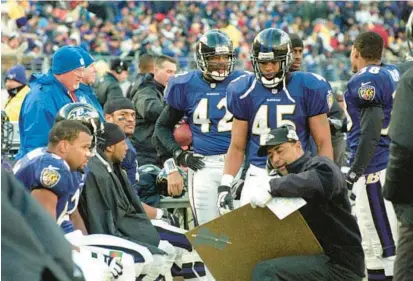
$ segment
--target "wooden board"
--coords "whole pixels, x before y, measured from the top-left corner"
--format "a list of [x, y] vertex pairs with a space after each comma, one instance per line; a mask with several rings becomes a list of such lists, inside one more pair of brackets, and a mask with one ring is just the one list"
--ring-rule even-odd
[[267, 208], [259, 208], [253, 209], [250, 205], [246, 205], [214, 220], [187, 232], [186, 235], [214, 277], [218, 281], [250, 281], [253, 269], [258, 262], [284, 256], [319, 254], [323, 252], [320, 245], [298, 210], [281, 221]]

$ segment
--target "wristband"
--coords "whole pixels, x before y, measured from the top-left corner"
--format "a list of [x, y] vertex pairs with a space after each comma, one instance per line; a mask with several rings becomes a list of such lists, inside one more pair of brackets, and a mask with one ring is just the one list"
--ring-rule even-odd
[[155, 219], [159, 220], [163, 217], [164, 211], [162, 209], [158, 209], [155, 211], [157, 211]]
[[173, 158], [171, 158], [167, 159], [164, 163], [164, 167], [167, 175], [168, 175], [174, 172], [178, 171], [178, 169]]
[[221, 185], [226, 186], [231, 186], [232, 183], [234, 179], [234, 176], [228, 174], [224, 174], [222, 177], [221, 181]]

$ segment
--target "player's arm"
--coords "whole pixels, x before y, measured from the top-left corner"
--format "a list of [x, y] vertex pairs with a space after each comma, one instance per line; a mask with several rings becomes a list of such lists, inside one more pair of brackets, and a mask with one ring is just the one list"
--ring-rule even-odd
[[224, 171], [224, 176], [222, 180], [221, 185], [225, 185], [230, 186], [233, 179], [238, 172], [244, 160], [246, 144], [247, 144], [248, 126], [248, 121], [243, 120], [235, 118], [232, 125], [231, 142], [228, 151], [225, 158]]
[[75, 229], [80, 230], [83, 234], [84, 235], [88, 235], [88, 233], [86, 227], [82, 218], [78, 210], [76, 209], [70, 216], [70, 218], [73, 224]]
[[51, 191], [47, 189], [41, 188], [37, 189], [35, 189], [31, 191], [32, 196], [40, 203], [53, 218], [55, 220], [57, 219], [56, 214], [56, 209], [58, 201], [58, 198], [56, 194]]
[[[185, 113], [184, 111], [176, 109], [170, 105], [166, 105], [158, 119], [155, 125], [155, 132], [156, 136], [161, 142], [166, 149], [172, 154], [175, 161], [175, 164], [184, 166], [190, 168], [195, 171], [202, 169], [205, 165], [199, 157], [195, 155], [191, 152], [182, 150], [175, 140], [173, 134], [173, 130], [176, 124], [181, 120]], [[173, 161], [169, 162], [165, 161], [164, 167], [169, 175], [169, 171], [177, 171], [176, 167], [173, 167]]]
[[161, 142], [162, 145], [166, 148], [169, 153], [173, 154], [176, 150], [180, 149], [180, 147], [175, 140], [173, 134], [173, 130], [176, 124], [181, 120], [184, 115], [184, 111], [178, 110], [173, 107], [167, 104], [162, 111], [159, 117], [156, 122], [155, 127], [155, 133], [157, 137]]
[[379, 105], [375, 104], [371, 104], [366, 106], [361, 109], [360, 120], [360, 139], [359, 144], [357, 148], [352, 166], [349, 172], [349, 177], [355, 176], [356, 179], [363, 174], [365, 169], [368, 165], [375, 151], [379, 141], [383, 122], [384, 116], [383, 108]]
[[334, 192], [335, 184], [334, 177], [343, 175], [335, 175], [333, 169], [328, 165], [324, 163], [321, 163], [307, 171], [296, 174], [291, 174], [278, 178], [270, 179], [270, 192], [273, 197], [300, 197], [306, 199], [321, 197], [331, 198]]
[[325, 156], [333, 160], [333, 150], [331, 140], [330, 126], [329, 122], [327, 118], [327, 114], [326, 113], [313, 116], [309, 117], [309, 127], [313, 138], [317, 147], [317, 151], [319, 156]]

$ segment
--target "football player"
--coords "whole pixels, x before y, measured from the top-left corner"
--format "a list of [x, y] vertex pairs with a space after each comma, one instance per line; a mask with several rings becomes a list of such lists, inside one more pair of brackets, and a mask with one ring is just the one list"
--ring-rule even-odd
[[348, 83], [344, 96], [347, 108], [348, 130], [347, 144], [351, 152], [350, 162], [351, 166], [347, 176], [348, 187], [358, 195], [355, 201], [355, 211], [361, 231], [363, 248], [365, 252], [368, 280], [389, 280], [393, 275], [393, 265], [396, 247], [396, 238], [395, 234], [397, 223], [393, 207], [387, 200], [383, 199], [381, 192], [385, 177], [389, 154], [389, 145], [388, 128], [393, 102], [393, 94], [395, 90], [395, 82], [394, 75], [385, 68], [381, 63], [383, 47], [383, 40], [379, 34], [372, 32], [365, 32], [356, 37], [351, 53], [351, 60], [352, 70], [355, 74]]
[[[54, 216], [66, 235], [70, 243], [80, 250], [83, 256], [88, 254], [101, 259], [111, 266], [111, 273], [120, 280], [133, 280], [135, 275], [145, 274], [145, 280], [155, 280], [159, 274], [158, 265], [162, 262], [162, 258], [154, 257], [146, 247], [113, 236], [103, 235], [81, 235], [87, 233], [82, 219], [77, 209], [79, 198], [83, 188], [84, 172], [87, 160], [90, 155], [89, 148], [93, 140], [88, 143], [84, 142], [80, 148], [78, 142], [69, 147], [64, 156], [60, 150], [55, 152], [52, 148], [39, 148], [30, 152], [15, 165], [14, 170], [16, 176], [48, 210], [52, 212], [55, 205]], [[64, 139], [72, 136], [67, 136], [69, 129], [65, 128], [67, 119], [79, 124], [79, 120], [88, 125], [88, 132], [93, 131], [94, 135], [100, 130], [99, 113], [89, 105], [80, 103], [73, 103], [65, 106], [57, 113], [56, 124], [62, 123], [59, 135], [63, 135]], [[115, 254], [121, 258], [121, 263], [112, 258]], [[84, 159], [82, 163], [73, 164], [74, 160], [78, 161]], [[48, 184], [48, 177], [56, 182]], [[94, 245], [99, 247], [92, 247], [87, 245]], [[58, 140], [58, 136], [53, 136]]]
[[[189, 168], [195, 171], [194, 175], [189, 175], [189, 193], [191, 205], [196, 218], [199, 224], [205, 223], [219, 216], [216, 204], [218, 196], [217, 188], [220, 183], [225, 155], [228, 149], [230, 141], [233, 116], [227, 109], [226, 88], [230, 82], [240, 76], [243, 72], [233, 71], [235, 61], [233, 45], [228, 35], [218, 30], [210, 30], [201, 37], [195, 46], [196, 54], [195, 58], [197, 63], [198, 70], [176, 75], [170, 79], [165, 90], [165, 99], [167, 104], [155, 126], [155, 134], [167, 150], [172, 154], [174, 159], [168, 159], [164, 165], [168, 173], [176, 171], [175, 163]], [[184, 115], [188, 117], [188, 121], [192, 134], [192, 144], [193, 152], [183, 150], [174, 139], [173, 132], [174, 126], [181, 120]]]
[[[292, 61], [292, 45], [288, 34], [279, 29], [269, 28], [259, 33], [253, 41], [251, 57], [255, 75], [244, 75], [230, 83], [227, 89], [228, 109], [234, 117], [231, 143], [225, 161], [224, 175], [219, 188], [219, 198], [218, 205], [223, 211], [232, 209], [233, 200], [229, 186], [244, 160], [245, 151], [247, 148], [249, 167], [241, 197], [241, 205], [248, 204], [255, 187], [254, 177], [266, 172], [266, 158], [257, 156], [257, 151], [261, 144], [265, 143], [266, 137], [270, 130], [283, 125], [290, 125], [295, 128], [305, 151], [311, 151], [309, 140], [311, 134], [316, 144], [319, 155], [327, 156], [332, 159], [333, 157], [329, 125], [327, 114], [329, 110], [328, 97], [333, 94], [329, 83], [322, 77], [316, 74], [300, 72], [289, 72]], [[281, 171], [286, 168], [281, 166], [277, 169]]]

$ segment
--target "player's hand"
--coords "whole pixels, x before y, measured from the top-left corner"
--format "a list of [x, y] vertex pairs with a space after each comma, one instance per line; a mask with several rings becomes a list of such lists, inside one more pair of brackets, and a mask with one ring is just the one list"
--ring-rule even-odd
[[169, 212], [165, 209], [163, 209], [163, 215], [161, 219], [162, 220], [171, 225], [179, 228], [180, 226], [179, 220], [178, 217]]
[[179, 171], [174, 171], [176, 172], [171, 172], [171, 173], [167, 175], [168, 190], [168, 194], [171, 196], [180, 196], [182, 193], [184, 186], [183, 178]]
[[263, 208], [271, 201], [272, 197], [271, 193], [270, 192], [270, 178], [266, 177], [262, 178], [257, 179], [257, 183], [256, 187], [255, 192], [250, 199], [250, 203], [252, 207], [252, 208], [256, 208], [258, 206], [262, 208]]
[[174, 152], [174, 158], [176, 162], [178, 165], [182, 165], [191, 169], [194, 171], [204, 168], [205, 164], [202, 160], [204, 158], [202, 155], [194, 154], [193, 152], [189, 151], [185, 151], [181, 149], [179, 149]]
[[231, 189], [231, 193], [232, 197], [236, 200], [239, 200], [241, 196], [242, 190], [244, 186], [244, 179], [239, 179], [233, 182]]
[[231, 187], [223, 185], [222, 185], [218, 187], [218, 200], [217, 205], [220, 216], [230, 212], [232, 210], [234, 210], [233, 199], [231, 192]]
[[123, 273], [123, 266], [119, 258], [112, 258], [112, 259], [108, 261], [108, 265], [111, 273], [113, 277], [113, 279], [118, 279]]
[[333, 118], [328, 118], [329, 123], [330, 127], [331, 135], [335, 135], [337, 133], [335, 132], [341, 131], [343, 126], [343, 122], [339, 119]]

